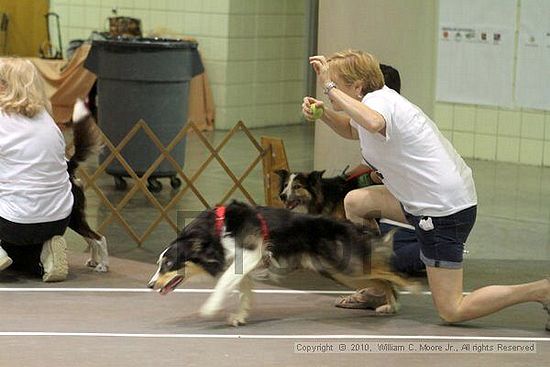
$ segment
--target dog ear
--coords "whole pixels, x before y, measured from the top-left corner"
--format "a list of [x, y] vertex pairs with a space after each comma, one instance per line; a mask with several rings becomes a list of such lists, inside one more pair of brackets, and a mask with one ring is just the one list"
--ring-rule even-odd
[[320, 183], [321, 180], [323, 175], [325, 172], [325, 170], [321, 170], [323, 171], [313, 171], [308, 175], [307, 179], [308, 181], [312, 186], [316, 184]]
[[279, 170], [274, 171], [274, 173], [278, 175], [283, 183], [289, 175], [289, 172], [287, 170], [283, 169]]
[[200, 239], [196, 239], [192, 241], [191, 250], [191, 254], [198, 253], [202, 250], [202, 242]]
[[195, 261], [207, 272], [211, 275], [215, 276], [223, 270], [224, 266], [224, 259], [220, 253], [212, 249], [207, 249], [207, 250], [197, 255], [196, 259]]
[[290, 174], [287, 170], [283, 169], [279, 170], [277, 170], [273, 172], [279, 176], [279, 189], [281, 192], [284, 188], [284, 186], [287, 181]]

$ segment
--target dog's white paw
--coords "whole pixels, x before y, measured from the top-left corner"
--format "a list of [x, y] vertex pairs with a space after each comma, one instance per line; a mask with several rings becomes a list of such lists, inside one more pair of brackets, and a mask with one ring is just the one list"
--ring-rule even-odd
[[387, 304], [380, 306], [375, 309], [375, 312], [379, 314], [385, 314], [383, 315], [393, 314], [397, 313], [398, 309], [399, 308], [397, 304]]
[[241, 326], [246, 324], [246, 315], [240, 314], [232, 314], [234, 313], [230, 314], [227, 321], [228, 325], [235, 327]]
[[85, 265], [88, 267], [93, 268], [93, 271], [96, 272], [103, 273], [108, 272], [108, 266], [106, 263], [100, 262], [99, 263], [95, 260], [90, 258], [90, 259], [87, 260]]
[[94, 268], [93, 270], [96, 272], [108, 272], [108, 262], [108, 252], [106, 240], [103, 235], [99, 240], [94, 240], [89, 238], [85, 238], [88, 245], [87, 251], [91, 252], [90, 253], [90, 258], [86, 262], [86, 266], [89, 267]]
[[87, 260], [85, 264], [88, 267], [94, 268], [99, 264], [93, 259], [91, 258]]
[[95, 272], [104, 273], [108, 272], [108, 265], [104, 264], [105, 263], [100, 263], [95, 266], [93, 270]]

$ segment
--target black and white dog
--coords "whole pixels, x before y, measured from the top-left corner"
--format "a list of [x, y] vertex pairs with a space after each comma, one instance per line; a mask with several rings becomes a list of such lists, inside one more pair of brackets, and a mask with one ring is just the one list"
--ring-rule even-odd
[[392, 313], [396, 311], [397, 305], [392, 285], [402, 288], [408, 288], [413, 284], [390, 270], [389, 264], [393, 232], [383, 237], [374, 235], [347, 221], [341, 221], [326, 217], [295, 213], [285, 209], [259, 206], [255, 207], [234, 201], [226, 207], [219, 207], [202, 212], [197, 218], [184, 228], [178, 236], [159, 256], [158, 268], [148, 284], [151, 289], [157, 290], [162, 294], [170, 293], [183, 281], [198, 273], [207, 273], [212, 276], [219, 277], [213, 293], [202, 307], [200, 313], [206, 317], [214, 315], [223, 309], [228, 296], [237, 288], [241, 294], [238, 312], [229, 316], [229, 324], [236, 326], [245, 324], [251, 305], [253, 275], [259, 272], [271, 274], [275, 278], [300, 268], [309, 269], [353, 289], [361, 289], [373, 284], [388, 289], [388, 298], [385, 306], [376, 310], [381, 313]]
[[97, 272], [107, 272], [109, 264], [107, 244], [104, 236], [91, 229], [86, 219], [85, 209], [86, 207], [86, 199], [83, 188], [80, 181], [76, 175], [76, 171], [80, 163], [84, 162], [92, 153], [97, 153], [101, 145], [101, 135], [96, 123], [90, 112], [86, 107], [83, 101], [79, 100], [75, 103], [72, 119], [73, 123], [74, 152], [68, 163], [68, 171], [71, 184], [74, 201], [70, 219], [69, 227], [83, 237], [88, 245], [88, 251], [90, 251], [90, 258], [87, 260], [86, 265], [93, 268]]

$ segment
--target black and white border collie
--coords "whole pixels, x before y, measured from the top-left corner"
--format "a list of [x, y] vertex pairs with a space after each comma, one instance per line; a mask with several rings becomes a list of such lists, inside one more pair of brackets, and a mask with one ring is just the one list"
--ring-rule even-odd
[[268, 274], [275, 279], [299, 268], [309, 269], [353, 289], [361, 289], [373, 285], [388, 289], [386, 304], [376, 310], [381, 313], [393, 313], [398, 308], [392, 286], [408, 288], [413, 284], [390, 270], [389, 263], [393, 233], [381, 237], [367, 232], [348, 221], [341, 221], [326, 217], [302, 214], [279, 208], [252, 206], [234, 201], [226, 207], [219, 207], [205, 211], [183, 229], [177, 237], [159, 256], [157, 269], [147, 286], [164, 294], [170, 293], [183, 281], [198, 273], [205, 273], [219, 278], [213, 292], [199, 312], [204, 317], [212, 316], [223, 310], [227, 297], [237, 288], [241, 295], [237, 313], [230, 315], [228, 322], [234, 326], [245, 324], [251, 305], [253, 277], [259, 273], [264, 276]]
[[80, 181], [76, 175], [76, 171], [80, 163], [84, 162], [91, 154], [97, 153], [101, 145], [101, 134], [92, 115], [85, 105], [83, 101], [79, 100], [75, 103], [72, 119], [74, 153], [68, 162], [68, 171], [71, 184], [74, 201], [70, 219], [69, 227], [83, 237], [87, 243], [90, 256], [86, 263], [87, 267], [92, 267], [97, 272], [107, 272], [109, 264], [107, 242], [104, 236], [91, 229], [86, 219], [85, 209], [86, 207], [86, 199], [82, 185]]

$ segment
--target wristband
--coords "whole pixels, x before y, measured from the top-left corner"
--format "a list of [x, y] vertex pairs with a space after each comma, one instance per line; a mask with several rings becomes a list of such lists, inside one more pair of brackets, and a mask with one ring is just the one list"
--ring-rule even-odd
[[323, 90], [325, 95], [328, 95], [330, 91], [334, 88], [336, 88], [336, 83], [332, 81], [329, 81], [325, 83]]

